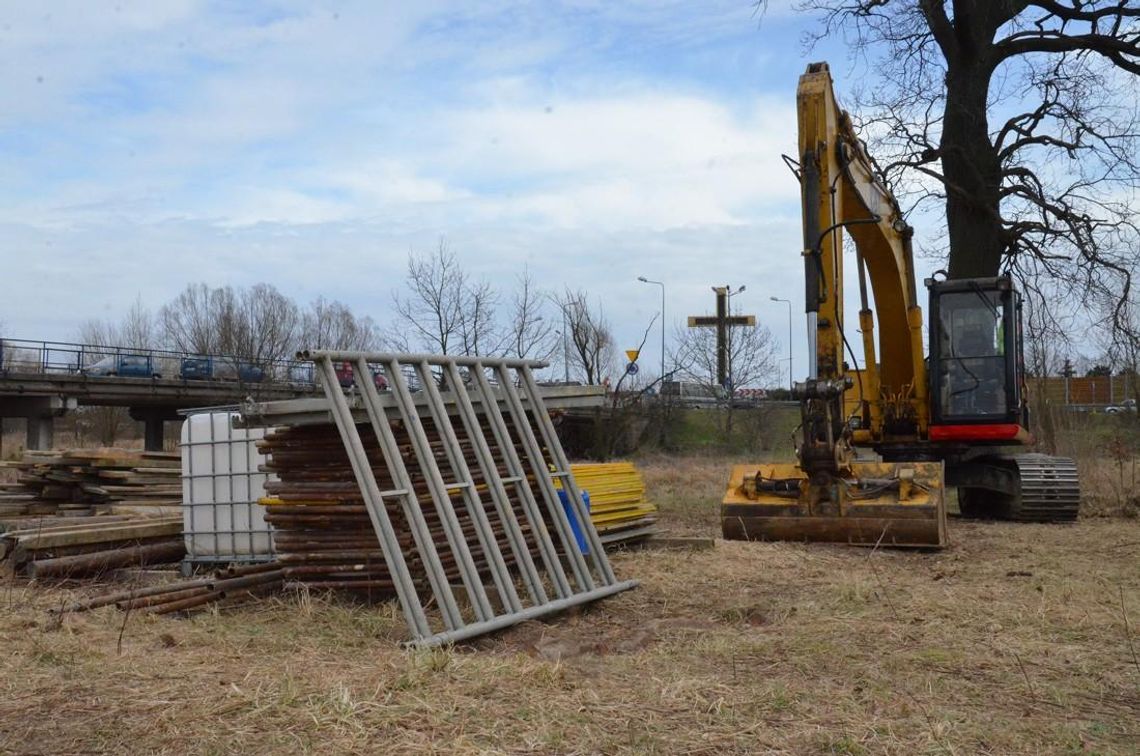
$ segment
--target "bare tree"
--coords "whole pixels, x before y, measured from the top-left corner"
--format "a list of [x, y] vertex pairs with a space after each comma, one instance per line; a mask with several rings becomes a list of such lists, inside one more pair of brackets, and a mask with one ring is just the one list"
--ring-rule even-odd
[[499, 329], [496, 319], [498, 294], [487, 281], [468, 282], [461, 292], [460, 306], [459, 333], [462, 355], [496, 355], [501, 353], [504, 345], [504, 338]]
[[165, 340], [170, 347], [181, 351], [202, 354], [219, 354], [232, 344], [226, 343], [237, 305], [233, 290], [228, 287], [212, 289], [205, 283], [191, 284], [172, 301], [159, 310], [159, 324]]
[[[1025, 280], [1057, 279], [1087, 295], [1113, 296], [1118, 305], [1128, 296], [1138, 234], [1131, 201], [1138, 183], [1140, 144], [1136, 76], [1140, 71], [1140, 9], [1135, 2], [1112, 0], [803, 0], [799, 7], [819, 14], [822, 26], [811, 41], [840, 34], [850, 43], [854, 60], [867, 62], [872, 80], [855, 98], [865, 115], [864, 131], [879, 135], [873, 148], [898, 192], [917, 207], [930, 200], [944, 205], [951, 278], [995, 275], [1003, 265]], [[1119, 308], [1109, 314], [1119, 320]]]
[[1129, 298], [1125, 300], [1122, 307], [1114, 303], [1110, 305], [1115, 315], [1114, 321], [1118, 324], [1102, 341], [1107, 363], [1118, 366], [1120, 372], [1128, 376], [1126, 383], [1132, 394], [1131, 398], [1140, 402], [1140, 346], [1140, 295], [1133, 291]]
[[6, 325], [0, 320], [0, 371], [12, 371], [21, 372], [30, 369], [34, 372], [38, 372], [42, 356], [40, 349], [36, 348], [20, 348], [12, 343], [11, 340], [5, 341]]
[[487, 282], [473, 282], [448, 248], [446, 240], [441, 238], [438, 248], [429, 255], [410, 254], [408, 258], [407, 294], [395, 293], [397, 326], [390, 335], [389, 340], [393, 347], [402, 351], [424, 351], [448, 355], [494, 355], [502, 346], [495, 321], [497, 295]]
[[265, 363], [290, 356], [296, 343], [301, 324], [301, 315], [296, 303], [269, 284], [261, 283], [247, 289], [234, 290], [230, 286], [212, 289], [205, 284], [191, 284], [175, 299], [160, 310], [159, 321], [167, 343], [175, 349], [194, 353], [233, 356], [256, 363]]
[[1024, 318], [1024, 345], [1026, 384], [1030, 391], [1028, 400], [1031, 404], [1037, 434], [1043, 447], [1050, 453], [1056, 452], [1057, 427], [1058, 415], [1048, 396], [1050, 377], [1060, 375], [1066, 363], [1067, 334], [1073, 318], [1059, 316], [1056, 309], [1043, 306], [1047, 298], [1044, 292], [1038, 290], [1029, 299]]
[[158, 342], [158, 330], [154, 315], [142, 305], [141, 297], [138, 297], [124, 318], [120, 328], [122, 338], [126, 345], [133, 347], [148, 348], [154, 348]]
[[726, 408], [724, 432], [727, 440], [732, 434], [735, 405], [732, 389], [769, 383], [774, 377], [778, 377], [779, 360], [776, 341], [767, 327], [758, 324], [754, 326], [731, 328], [732, 336], [727, 341], [730, 386], [722, 388], [717, 384], [717, 359], [716, 330], [712, 328], [678, 328], [674, 336], [675, 350], [672, 358], [680, 377], [702, 385], [711, 393], [722, 394], [721, 404]]
[[88, 320], [82, 323], [76, 336], [80, 343], [105, 349], [125, 348], [143, 350], [155, 348], [158, 341], [158, 336], [155, 318], [142, 304], [141, 298], [137, 298], [121, 321], [117, 322], [95, 319]]
[[[143, 351], [154, 348], [157, 341], [157, 331], [155, 319], [138, 297], [121, 321], [89, 320], [81, 324], [77, 336], [78, 342], [96, 349], [83, 357], [89, 365], [106, 355], [122, 349]], [[89, 432], [104, 446], [113, 446], [132, 425], [126, 408], [111, 406], [81, 407], [74, 415], [76, 441], [81, 442], [84, 433]]]
[[304, 349], [333, 349], [367, 351], [374, 350], [379, 344], [379, 331], [374, 321], [368, 316], [359, 317], [346, 305], [338, 301], [329, 301], [322, 296], [313, 301], [302, 316], [299, 344]]
[[601, 384], [608, 376], [615, 362], [615, 345], [610, 326], [601, 308], [592, 309], [585, 291], [567, 290], [556, 300], [565, 317], [571, 348], [570, 361], [573, 368], [581, 371], [587, 385]]
[[523, 272], [518, 277], [512, 299], [507, 353], [519, 358], [528, 358], [540, 360], [547, 360], [554, 354], [558, 347], [553, 323], [545, 317], [544, 307], [547, 297], [536, 287], [528, 269], [524, 268]]
[[240, 292], [238, 315], [232, 326], [233, 354], [259, 364], [291, 357], [301, 322], [300, 310], [294, 301], [269, 284], [262, 283]]
[[[631, 373], [628, 369], [622, 372], [609, 395], [609, 405], [595, 410], [589, 456], [602, 460], [611, 459], [615, 454], [626, 453], [636, 448], [641, 435], [649, 423], [649, 419], [643, 411], [642, 401], [649, 386], [636, 371]], [[657, 318], [655, 314], [646, 326], [636, 348], [639, 352], [644, 346]]]
[[[728, 359], [731, 384], [736, 387], [756, 386], [769, 382], [778, 372], [777, 344], [768, 328], [759, 324], [754, 326], [733, 328], [734, 334], [728, 341]], [[717, 385], [716, 331], [712, 328], [691, 328], [685, 327], [676, 329], [674, 340], [676, 344], [672, 358], [677, 367], [677, 374], [685, 379], [713, 387]]]

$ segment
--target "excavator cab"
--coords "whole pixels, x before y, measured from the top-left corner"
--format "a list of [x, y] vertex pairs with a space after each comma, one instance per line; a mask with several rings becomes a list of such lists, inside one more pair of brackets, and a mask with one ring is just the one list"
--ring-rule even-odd
[[1008, 276], [981, 279], [927, 280], [929, 292], [929, 354], [930, 441], [978, 444], [1022, 444], [1031, 442], [1023, 397], [1023, 372], [1021, 316], [1021, 298]]

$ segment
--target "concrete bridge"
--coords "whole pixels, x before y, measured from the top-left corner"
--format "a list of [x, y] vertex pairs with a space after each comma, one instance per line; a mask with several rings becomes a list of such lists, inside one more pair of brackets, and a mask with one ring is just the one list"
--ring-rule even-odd
[[[320, 394], [313, 380], [311, 363], [291, 361], [259, 361], [257, 381], [240, 380], [239, 376], [247, 371], [230, 371], [229, 378], [183, 378], [184, 366], [189, 362], [213, 364], [238, 363], [234, 358], [210, 357], [160, 350], [144, 350], [65, 343], [5, 339], [0, 342], [0, 418], [23, 418], [27, 420], [26, 449], [46, 449], [52, 446], [55, 419], [82, 406], [117, 406], [129, 408], [131, 418], [143, 422], [145, 449], [156, 450], [163, 448], [163, 422], [181, 420], [177, 411], [199, 407], [237, 404], [249, 396], [258, 401], [274, 401]], [[102, 361], [115, 363], [121, 357], [142, 358], [152, 369], [144, 376], [113, 375], [114, 370], [94, 368]]]
[[137, 378], [113, 376], [59, 375], [2, 371], [0, 375], [0, 418], [24, 417], [27, 421], [26, 449], [46, 449], [52, 447], [54, 419], [81, 406], [127, 406], [133, 419], [143, 422], [145, 449], [160, 450], [163, 444], [163, 422], [181, 420], [177, 410], [198, 407], [237, 404], [249, 396], [260, 402], [316, 395], [318, 388], [312, 384], [266, 383], [248, 383], [220, 380], [187, 380], [160, 378]]

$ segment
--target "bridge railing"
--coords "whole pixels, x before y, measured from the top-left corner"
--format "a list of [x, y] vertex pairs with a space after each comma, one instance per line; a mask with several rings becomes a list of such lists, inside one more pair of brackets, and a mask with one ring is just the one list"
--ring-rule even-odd
[[[211, 355], [163, 349], [145, 349], [77, 343], [0, 338], [0, 374], [21, 374], [79, 376], [96, 379], [106, 377], [178, 380], [186, 382], [219, 381], [313, 387], [319, 382], [313, 361], [299, 359], [267, 359], [255, 360], [229, 355]], [[353, 384], [352, 369], [345, 363], [337, 363], [338, 380], [345, 386]], [[371, 365], [379, 390], [389, 387], [384, 366]], [[419, 375], [402, 365], [405, 380], [413, 390], [419, 390]], [[496, 384], [497, 376], [488, 376], [492, 384]]]
[[9, 373], [104, 377], [108, 376], [154, 378], [193, 381], [205, 380], [262, 383], [315, 385], [313, 362], [293, 359], [267, 359], [253, 360], [230, 355], [208, 355], [161, 349], [144, 349], [76, 343], [0, 338], [0, 370]]

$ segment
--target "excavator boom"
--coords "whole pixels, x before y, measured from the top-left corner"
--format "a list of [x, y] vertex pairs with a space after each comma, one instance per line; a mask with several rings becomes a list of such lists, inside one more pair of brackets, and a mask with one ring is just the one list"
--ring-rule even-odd
[[[801, 406], [802, 441], [797, 450], [798, 464], [736, 466], [722, 505], [722, 528], [726, 539], [803, 540], [905, 546], [941, 547], [946, 543], [946, 519], [942, 462], [919, 459], [891, 463], [858, 458], [854, 446], [925, 437], [928, 423], [927, 380], [922, 341], [923, 312], [917, 303], [910, 230], [892, 193], [882, 180], [847, 117], [837, 106], [827, 64], [816, 63], [801, 77], [797, 93], [799, 133], [799, 176], [802, 193], [805, 295], [809, 349], [809, 377], [794, 390]], [[849, 233], [855, 241], [860, 304], [859, 324], [852, 328], [843, 321], [843, 233]], [[849, 339], [860, 331], [865, 364], [858, 370]], [[884, 335], [879, 345], [875, 341], [875, 314]]]

